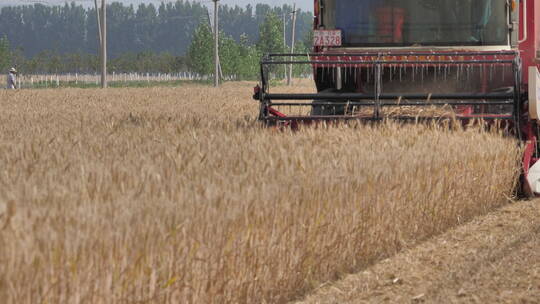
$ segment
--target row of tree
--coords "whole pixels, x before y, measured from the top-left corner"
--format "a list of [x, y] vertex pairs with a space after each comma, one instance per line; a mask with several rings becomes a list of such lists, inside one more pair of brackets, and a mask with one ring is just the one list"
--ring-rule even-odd
[[[220, 32], [220, 58], [221, 68], [224, 75], [233, 75], [240, 79], [252, 78], [258, 75], [260, 71], [259, 62], [263, 54], [288, 52], [289, 48], [285, 44], [284, 38], [282, 32], [283, 22], [275, 13], [269, 13], [259, 28], [259, 39], [256, 44], [251, 44], [248, 39], [247, 35], [242, 34], [239, 44], [232, 37]], [[193, 41], [189, 49], [187, 58], [190, 65], [191, 70], [200, 74], [207, 75], [212, 74], [214, 70], [213, 54], [214, 50], [214, 41], [213, 34], [210, 27], [206, 24], [201, 24], [195, 32]], [[295, 44], [295, 51], [302, 52], [307, 52], [309, 48], [309, 35], [307, 35], [305, 41], [297, 41]]]
[[[209, 23], [209, 12], [205, 6], [196, 2], [180, 0], [173, 2], [162, 3], [156, 7], [152, 4], [141, 4], [136, 8], [132, 5], [127, 6], [117, 1], [107, 5], [109, 53], [112, 58], [116, 58], [128, 52], [139, 53], [145, 52], [160, 53], [166, 52], [174, 56], [185, 55], [197, 28], [201, 23]], [[14, 47], [26, 57], [33, 57], [45, 51], [61, 54], [96, 54], [98, 48], [96, 11], [92, 8], [86, 8], [73, 2], [62, 6], [47, 6], [40, 4], [6, 7], [0, 8], [0, 37], [6, 36]], [[268, 14], [275, 14], [278, 19], [287, 19], [287, 37], [290, 37], [290, 13], [293, 8], [287, 5], [280, 7], [272, 7], [258, 3], [254, 7], [249, 5], [245, 8], [225, 5], [220, 6], [220, 27], [226, 35], [239, 43], [253, 44], [260, 40], [258, 29]], [[304, 37], [311, 27], [312, 17], [310, 13], [299, 11], [295, 37]]]
[[[91, 74], [99, 72], [100, 62], [99, 56], [95, 54], [81, 53], [75, 53], [61, 54], [55, 51], [43, 51], [29, 58], [25, 57], [18, 49], [10, 50], [8, 38], [0, 38], [0, 71], [5, 72], [11, 67], [15, 67], [24, 74], [57, 74], [70, 73]], [[176, 56], [166, 52], [160, 53], [155, 53], [150, 51], [136, 53], [132, 52], [128, 52], [109, 60], [109, 72], [136, 72], [140, 73], [144, 72], [155, 73], [171, 73], [183, 71], [190, 71], [191, 69], [185, 56]]]
[[[193, 33], [193, 38], [186, 55], [175, 55], [169, 52], [159, 52], [147, 51], [122, 53], [109, 61], [109, 72], [130, 72], [171, 73], [187, 71], [194, 72], [203, 75], [212, 75], [214, 70], [213, 56], [214, 48], [214, 36], [208, 22], [201, 22]], [[271, 10], [261, 22], [257, 34], [258, 40], [254, 43], [250, 41], [247, 34], [241, 34], [238, 42], [231, 34], [220, 31], [220, 59], [222, 75], [236, 79], [251, 79], [257, 77], [259, 72], [259, 61], [263, 54], [267, 53], [288, 52], [289, 50], [285, 43], [283, 35], [283, 19]], [[54, 73], [97, 73], [99, 68], [99, 59], [98, 55], [78, 52], [64, 54], [48, 50], [40, 52], [28, 59], [20, 49], [10, 50], [8, 38], [4, 36], [4, 38], [0, 38], [0, 69], [5, 70], [11, 65], [15, 66], [25, 74]], [[309, 32], [304, 39], [296, 42], [295, 49], [299, 52], [307, 52], [310, 47], [310, 37]], [[296, 69], [294, 73], [302, 73], [302, 69]]]

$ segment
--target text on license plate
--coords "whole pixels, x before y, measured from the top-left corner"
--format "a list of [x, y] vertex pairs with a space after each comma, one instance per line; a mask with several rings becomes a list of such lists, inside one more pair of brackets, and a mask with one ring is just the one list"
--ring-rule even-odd
[[315, 30], [314, 33], [314, 45], [317, 46], [341, 46], [342, 44], [341, 30]]

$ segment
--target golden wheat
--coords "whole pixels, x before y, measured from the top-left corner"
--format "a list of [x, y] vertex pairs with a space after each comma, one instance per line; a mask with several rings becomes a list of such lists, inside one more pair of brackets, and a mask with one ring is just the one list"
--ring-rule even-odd
[[377, 127], [346, 125], [330, 128], [305, 128], [298, 132], [265, 129], [256, 123], [257, 104], [251, 100], [248, 84], [230, 84], [219, 90], [206, 87], [158, 88], [153, 89], [0, 91], [0, 299], [6, 303], [126, 303], [140, 301], [160, 303], [237, 303], [284, 302], [295, 299], [321, 283], [356, 270], [430, 236], [503, 204], [511, 194], [517, 171], [518, 147], [513, 140], [479, 131], [450, 131], [433, 127], [385, 125]]

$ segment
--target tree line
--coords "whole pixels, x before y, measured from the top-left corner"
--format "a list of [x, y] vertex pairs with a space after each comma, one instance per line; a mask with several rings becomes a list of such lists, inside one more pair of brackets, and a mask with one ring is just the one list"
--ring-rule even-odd
[[[157, 6], [150, 4], [141, 4], [137, 7], [116, 2], [107, 5], [107, 16], [110, 64], [111, 71], [124, 72], [171, 72], [189, 69], [206, 72], [205, 63], [193, 61], [203, 59], [203, 55], [190, 52], [194, 48], [193, 44], [209, 44], [209, 14], [205, 6], [195, 2], [179, 0], [173, 3], [162, 3]], [[71, 3], [60, 6], [47, 6], [40, 4], [4, 7], [0, 11], [0, 38], [9, 49], [10, 62], [29, 72], [82, 72], [95, 72], [98, 66], [97, 47], [97, 26], [95, 10]], [[290, 44], [290, 6], [272, 7], [262, 4], [244, 7], [222, 5], [220, 9], [220, 20], [222, 56], [222, 70], [226, 73], [244, 74], [242, 66], [251, 61], [251, 57], [259, 59], [261, 53], [268, 51], [261, 45], [269, 41], [280, 40], [281, 48], [272, 51], [283, 51], [283, 15], [288, 20], [286, 38]], [[311, 13], [298, 11], [296, 37], [308, 37], [312, 22]], [[274, 28], [273, 32], [260, 30], [270, 22]]]
[[[242, 34], [238, 43], [230, 36], [220, 31], [220, 60], [222, 73], [225, 75], [233, 75], [240, 79], [245, 79], [257, 76], [260, 72], [259, 62], [263, 54], [288, 52], [289, 48], [285, 44], [284, 38], [282, 33], [283, 23], [281, 19], [275, 13], [269, 12], [266, 17], [259, 27], [259, 39], [255, 44], [251, 44], [246, 34]], [[203, 75], [208, 75], [214, 73], [214, 63], [213, 59], [214, 45], [214, 40], [212, 31], [209, 25], [202, 23], [195, 32], [193, 40], [188, 52], [187, 57], [191, 70]], [[295, 46], [295, 52], [307, 52], [310, 48], [310, 35], [306, 35], [304, 40], [296, 41]], [[305, 72], [305, 69], [295, 67], [295, 74]]]

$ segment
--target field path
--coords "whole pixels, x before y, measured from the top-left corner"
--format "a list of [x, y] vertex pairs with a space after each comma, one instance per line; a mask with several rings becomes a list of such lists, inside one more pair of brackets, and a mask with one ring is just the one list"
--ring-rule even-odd
[[540, 303], [540, 200], [515, 203], [457, 228], [379, 263], [358, 274], [348, 275], [341, 281], [321, 287], [306, 298], [304, 303], [475, 303]]

